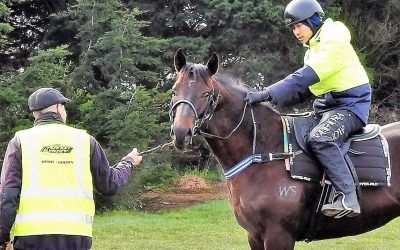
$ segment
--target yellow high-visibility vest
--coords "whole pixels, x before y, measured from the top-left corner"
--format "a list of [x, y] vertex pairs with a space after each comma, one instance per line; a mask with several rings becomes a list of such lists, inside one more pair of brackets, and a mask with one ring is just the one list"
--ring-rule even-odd
[[30, 129], [17, 132], [16, 136], [21, 143], [22, 155], [22, 184], [19, 207], [17, 211], [13, 232], [15, 236], [58, 234], [92, 236], [92, 227], [95, 208], [94, 206], [92, 176], [90, 169], [90, 137], [85, 131], [69, 127], [63, 124], [46, 124], [36, 126]]
[[341, 22], [330, 19], [327, 19], [319, 30], [310, 40], [307, 51], [304, 58], [304, 64], [310, 66], [318, 76], [320, 81], [309, 87], [312, 93], [317, 96], [321, 96], [326, 93], [333, 91], [334, 92], [340, 92], [346, 90], [368, 83], [369, 81], [367, 74], [351, 44], [351, 34], [347, 27]]

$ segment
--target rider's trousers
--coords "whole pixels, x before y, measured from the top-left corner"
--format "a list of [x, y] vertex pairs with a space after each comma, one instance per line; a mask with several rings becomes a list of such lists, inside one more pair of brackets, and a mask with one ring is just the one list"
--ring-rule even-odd
[[350, 111], [344, 110], [334, 110], [323, 113], [318, 125], [311, 130], [308, 139], [308, 144], [323, 167], [333, 186], [338, 190], [346, 194], [348, 194], [355, 191], [355, 184], [349, 169], [341, 152], [340, 147], [347, 138], [352, 134], [362, 129], [363, 125], [362, 121]]

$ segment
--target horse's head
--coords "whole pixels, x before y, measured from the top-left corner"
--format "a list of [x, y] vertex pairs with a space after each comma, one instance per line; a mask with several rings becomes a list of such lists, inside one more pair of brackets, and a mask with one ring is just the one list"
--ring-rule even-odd
[[212, 77], [218, 70], [218, 57], [216, 53], [213, 53], [207, 64], [207, 65], [188, 63], [181, 49], [178, 49], [175, 55], [174, 62], [177, 75], [177, 79], [172, 89], [171, 112], [173, 119], [173, 123], [171, 131], [171, 135], [177, 148], [182, 149], [189, 143], [199, 128], [203, 126], [206, 121], [210, 119], [215, 108], [218, 103], [219, 93], [218, 87]]

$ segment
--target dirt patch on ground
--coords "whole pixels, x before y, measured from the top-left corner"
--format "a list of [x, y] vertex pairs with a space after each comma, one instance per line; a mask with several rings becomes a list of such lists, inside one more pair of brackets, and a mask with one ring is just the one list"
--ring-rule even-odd
[[193, 175], [188, 175], [181, 177], [175, 184], [175, 188], [181, 190], [187, 190], [198, 191], [210, 189], [210, 187], [205, 180], [201, 177]]
[[157, 189], [148, 191], [142, 194], [140, 198], [143, 210], [149, 212], [153, 212], [161, 210], [172, 210], [184, 208], [210, 200], [223, 199], [228, 197], [228, 190], [225, 182], [209, 184], [200, 177], [196, 176], [185, 176], [178, 180], [172, 189], [166, 190]]

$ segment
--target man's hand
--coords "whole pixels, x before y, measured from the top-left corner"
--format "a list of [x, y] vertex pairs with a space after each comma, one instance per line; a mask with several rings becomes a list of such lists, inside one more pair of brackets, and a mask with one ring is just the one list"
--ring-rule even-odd
[[0, 245], [0, 250], [10, 250], [11, 249], [11, 245], [10, 241], [7, 242]]
[[269, 99], [270, 97], [268, 93], [269, 92], [256, 92], [250, 91], [247, 95], [245, 99], [243, 100], [249, 104], [258, 103]]
[[133, 161], [133, 165], [138, 166], [141, 162], [143, 157], [139, 155], [138, 150], [137, 152], [137, 148], [133, 148], [133, 149], [127, 156], [131, 158]]

